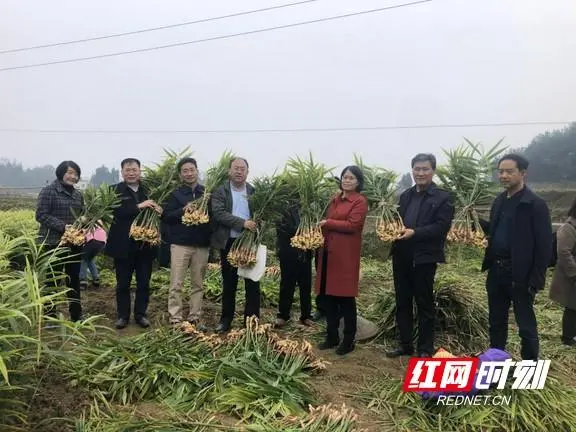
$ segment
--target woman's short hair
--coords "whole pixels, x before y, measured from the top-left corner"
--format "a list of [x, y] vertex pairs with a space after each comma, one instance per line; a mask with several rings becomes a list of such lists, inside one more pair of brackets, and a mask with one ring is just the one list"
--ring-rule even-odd
[[344, 168], [340, 176], [340, 181], [346, 172], [346, 171], [350, 171], [356, 178], [358, 182], [358, 184], [356, 189], [359, 193], [363, 190], [364, 184], [364, 175], [362, 171], [358, 166], [354, 165], [351, 165]]
[[81, 175], [81, 170], [78, 164], [73, 161], [69, 160], [66, 161], [64, 161], [59, 164], [55, 171], [56, 176], [58, 180], [62, 181], [64, 176], [68, 170], [70, 168], [74, 169], [76, 172], [79, 179]]

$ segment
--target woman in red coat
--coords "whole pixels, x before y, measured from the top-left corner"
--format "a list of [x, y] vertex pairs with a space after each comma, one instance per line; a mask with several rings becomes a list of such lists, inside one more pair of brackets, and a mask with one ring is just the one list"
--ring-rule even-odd
[[[357, 324], [356, 298], [358, 291], [362, 234], [365, 220], [368, 210], [367, 200], [360, 192], [363, 186], [364, 178], [362, 171], [356, 166], [347, 166], [341, 174], [341, 193], [333, 198], [328, 208], [326, 218], [321, 224], [325, 240], [324, 248], [320, 252], [317, 268], [316, 293], [323, 296], [323, 304], [325, 308], [327, 327], [326, 340], [318, 347], [322, 349], [329, 349], [338, 346], [335, 353], [343, 355], [353, 350]], [[344, 339], [340, 345], [338, 330], [340, 318], [344, 316]]]

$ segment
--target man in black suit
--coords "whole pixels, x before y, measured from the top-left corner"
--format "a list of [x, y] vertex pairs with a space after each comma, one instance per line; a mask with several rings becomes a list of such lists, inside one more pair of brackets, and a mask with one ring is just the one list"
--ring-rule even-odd
[[416, 302], [418, 318], [418, 339], [417, 352], [419, 357], [430, 357], [434, 350], [434, 323], [435, 319], [434, 286], [437, 264], [445, 261], [444, 246], [454, 215], [454, 208], [449, 193], [437, 187], [433, 182], [436, 166], [436, 157], [431, 154], [418, 154], [412, 160], [412, 174], [416, 184], [402, 193], [399, 200], [399, 212], [405, 226], [405, 230], [399, 239], [394, 242], [392, 249], [394, 281], [396, 300], [396, 318], [400, 339], [400, 347], [386, 354], [389, 358], [413, 354], [413, 302]]
[[296, 284], [299, 288], [300, 310], [300, 323], [306, 326], [312, 326], [311, 301], [312, 277], [312, 252], [300, 250], [291, 245], [291, 239], [296, 234], [300, 220], [300, 208], [296, 201], [287, 206], [276, 226], [277, 239], [276, 243], [280, 266], [281, 276], [278, 311], [275, 326], [280, 328], [286, 325], [291, 318], [291, 311]]
[[546, 203], [524, 184], [529, 163], [522, 155], [508, 154], [500, 159], [498, 166], [499, 179], [505, 191], [496, 198], [491, 209], [489, 222], [481, 221], [483, 230], [488, 233], [488, 243], [482, 269], [488, 272], [486, 285], [488, 294], [490, 347], [505, 350], [507, 344], [509, 311], [512, 303], [521, 341], [521, 355], [523, 360], [537, 360], [539, 353], [539, 341], [537, 329], [537, 322], [533, 306], [536, 293], [544, 288], [547, 269], [551, 259], [553, 248], [553, 239], [550, 215]]
[[106, 253], [113, 258], [117, 282], [116, 289], [117, 315], [116, 328], [121, 329], [127, 326], [131, 312], [131, 301], [130, 288], [133, 274], [136, 273], [136, 291], [134, 309], [134, 316], [136, 323], [145, 328], [150, 325], [146, 312], [148, 307], [150, 279], [152, 272], [152, 265], [157, 253], [157, 248], [133, 239], [129, 236], [131, 226], [138, 213], [147, 208], [151, 208], [161, 214], [163, 209], [156, 203], [148, 199], [147, 192], [140, 182], [141, 174], [141, 165], [139, 160], [134, 158], [126, 158], [121, 163], [121, 173], [124, 181], [113, 186], [121, 201], [121, 205], [114, 210], [114, 220], [110, 228], [106, 249]]

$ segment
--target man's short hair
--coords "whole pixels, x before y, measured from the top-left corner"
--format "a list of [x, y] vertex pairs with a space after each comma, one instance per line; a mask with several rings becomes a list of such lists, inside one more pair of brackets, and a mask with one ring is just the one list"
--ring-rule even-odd
[[523, 156], [519, 154], [515, 153], [512, 153], [502, 156], [498, 162], [498, 167], [503, 161], [507, 160], [511, 160], [515, 162], [516, 162], [517, 168], [521, 171], [525, 171], [528, 169], [529, 165], [529, 161]]
[[417, 162], [429, 162], [433, 170], [436, 170], [436, 158], [433, 154], [429, 153], [420, 153], [413, 157], [413, 158], [411, 162], [411, 167], [413, 168]]
[[178, 162], [177, 167], [179, 173], [184, 165], [189, 163], [194, 165], [198, 169], [197, 162], [194, 158], [190, 157], [187, 157], [183, 158]]
[[139, 168], [140, 166], [141, 168], [141, 164], [139, 160], [135, 158], [126, 158], [121, 161], [121, 168], [125, 168], [123, 167], [127, 164], [137, 164]]
[[246, 159], [242, 157], [235, 157], [231, 159], [229, 163], [229, 170], [232, 166], [233, 162], [238, 161], [236, 160], [241, 160], [245, 163], [247, 168], [249, 168], [249, 164], [247, 160], [248, 159]]

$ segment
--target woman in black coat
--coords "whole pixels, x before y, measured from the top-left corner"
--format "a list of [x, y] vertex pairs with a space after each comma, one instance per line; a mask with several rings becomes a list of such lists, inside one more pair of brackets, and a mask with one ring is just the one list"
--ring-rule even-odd
[[[75, 214], [78, 215], [83, 209], [84, 205], [82, 195], [75, 187], [80, 178], [81, 172], [80, 168], [74, 161], [62, 161], [56, 169], [56, 179], [41, 190], [37, 201], [36, 220], [40, 224], [38, 237], [45, 250], [52, 250], [57, 249], [67, 226], [75, 223]], [[80, 299], [80, 258], [81, 248], [73, 246], [61, 249], [58, 253], [63, 254], [63, 261], [60, 261], [46, 284], [54, 290], [57, 288], [60, 278], [58, 274], [64, 272], [66, 276], [66, 284], [70, 291], [68, 291], [69, 311], [71, 321], [77, 321], [82, 319], [82, 309]], [[45, 311], [45, 315], [55, 317], [56, 313], [54, 306], [48, 306]]]

